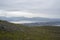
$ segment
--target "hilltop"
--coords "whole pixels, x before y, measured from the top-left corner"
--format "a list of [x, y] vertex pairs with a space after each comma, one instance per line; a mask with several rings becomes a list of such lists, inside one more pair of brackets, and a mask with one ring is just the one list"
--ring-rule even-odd
[[21, 28], [17, 26], [23, 26], [21, 25], [10, 23], [8, 21], [0, 20], [0, 30], [11, 31], [19, 31], [20, 29]]

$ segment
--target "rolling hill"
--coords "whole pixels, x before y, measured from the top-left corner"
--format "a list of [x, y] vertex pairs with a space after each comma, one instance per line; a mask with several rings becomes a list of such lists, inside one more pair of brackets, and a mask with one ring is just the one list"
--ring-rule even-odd
[[60, 27], [56, 26], [40, 26], [30, 27], [19, 24], [16, 24], [10, 23], [6, 21], [0, 20], [0, 40], [60, 40]]

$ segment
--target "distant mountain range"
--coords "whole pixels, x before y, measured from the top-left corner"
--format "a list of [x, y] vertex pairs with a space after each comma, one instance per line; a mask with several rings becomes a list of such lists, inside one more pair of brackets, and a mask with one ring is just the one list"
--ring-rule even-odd
[[21, 17], [0, 17], [0, 20], [5, 20], [11, 22], [12, 21], [16, 22], [19, 21], [17, 22], [22, 21], [34, 21], [34, 24], [33, 22], [31, 23], [24, 23], [24, 25], [35, 26], [51, 26], [49, 25], [54, 26], [55, 25], [56, 27], [56, 25], [60, 26], [60, 19], [52, 19], [48, 18], [36, 17], [31, 18]]
[[1, 17], [0, 15], [0, 20], [4, 20], [11, 21], [60, 21], [60, 19], [53, 19], [49, 18], [37, 17], [30, 18], [22, 17]]
[[31, 18], [21, 17], [0, 17], [1, 20], [13, 21], [50, 21], [50, 19], [48, 18], [36, 17]]

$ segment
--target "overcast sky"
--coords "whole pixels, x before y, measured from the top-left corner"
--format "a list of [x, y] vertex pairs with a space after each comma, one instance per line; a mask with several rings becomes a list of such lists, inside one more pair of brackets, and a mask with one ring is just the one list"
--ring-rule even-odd
[[7, 17], [22, 17], [20, 16], [29, 17], [41, 17], [54, 18], [60, 18], [60, 0], [0, 0], [0, 16], [6, 16], [7, 14]]

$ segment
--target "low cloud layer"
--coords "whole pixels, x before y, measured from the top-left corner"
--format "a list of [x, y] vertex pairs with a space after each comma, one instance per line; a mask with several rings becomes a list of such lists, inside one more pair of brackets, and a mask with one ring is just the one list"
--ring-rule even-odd
[[0, 11], [0, 16], [5, 17], [28, 17], [26, 18], [38, 17], [51, 18], [60, 18], [60, 17], [57, 16], [59, 15], [51, 15], [43, 13], [34, 13], [30, 12], [18, 11]]
[[[35, 13], [36, 14], [27, 12], [19, 11], [2, 11], [0, 14], [0, 16], [7, 17], [25, 17], [30, 18], [35, 17], [47, 17], [43, 14], [39, 14]], [[44, 15], [45, 16], [43, 16], [43, 15]]]

